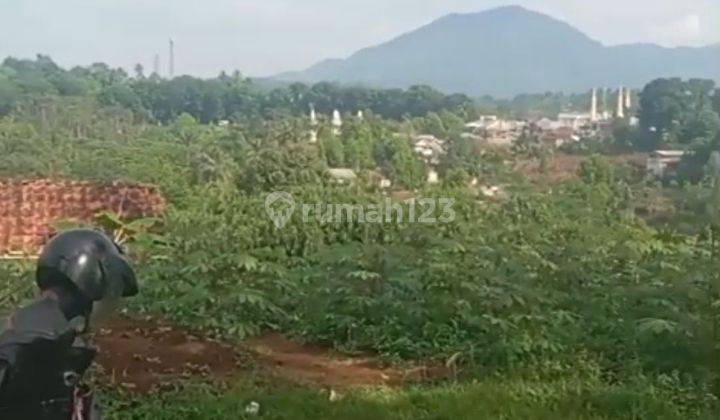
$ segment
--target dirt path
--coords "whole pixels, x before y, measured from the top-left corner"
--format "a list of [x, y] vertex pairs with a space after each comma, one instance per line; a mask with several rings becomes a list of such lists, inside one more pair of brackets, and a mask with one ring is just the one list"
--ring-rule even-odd
[[246, 341], [235, 347], [227, 343], [202, 338], [187, 331], [162, 322], [152, 320], [118, 319], [94, 336], [93, 342], [101, 350], [97, 361], [104, 376], [114, 385], [133, 391], [142, 392], [173, 387], [183, 380], [190, 378], [201, 378], [211, 381], [223, 382], [250, 372], [249, 365], [256, 367], [271, 378], [282, 381], [335, 389], [369, 385], [382, 385], [395, 386], [424, 374], [426, 369], [402, 370], [384, 366], [372, 357], [350, 357], [320, 347], [298, 343], [279, 334], [271, 334]]
[[405, 376], [404, 372], [381, 364], [369, 357], [350, 357], [339, 354], [320, 347], [297, 343], [279, 334], [271, 334], [258, 338], [250, 340], [245, 344], [270, 371], [274, 375], [291, 381], [308, 385], [319, 385], [325, 387], [339, 389], [356, 386], [371, 385], [401, 385]]
[[200, 338], [190, 333], [156, 321], [120, 319], [113, 322], [94, 336], [93, 343], [100, 351], [97, 361], [106, 377], [115, 385], [130, 390], [146, 392], [156, 388], [171, 387], [180, 380], [192, 377], [200, 377], [218, 380], [228, 379], [240, 369], [239, 357], [235, 349], [227, 344]]

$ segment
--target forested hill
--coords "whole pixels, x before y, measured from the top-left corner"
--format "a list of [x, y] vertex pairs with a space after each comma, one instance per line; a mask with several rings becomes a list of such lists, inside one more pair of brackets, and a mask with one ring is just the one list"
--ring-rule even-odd
[[237, 72], [230, 74], [223, 72], [216, 78], [202, 79], [186, 76], [164, 79], [154, 74], [146, 74], [139, 64], [131, 75], [121, 68], [113, 68], [103, 63], [63, 70], [49, 56], [39, 55], [34, 59], [6, 58], [0, 65], [0, 116], [25, 111], [33, 113], [41, 103], [44, 107], [57, 100], [94, 107], [98, 105], [132, 111], [135, 121], [169, 122], [185, 112], [204, 124], [222, 120], [259, 119], [287, 116], [307, 115], [312, 104], [319, 113], [328, 114], [337, 109], [344, 113], [370, 110], [387, 118], [399, 119], [408, 116], [421, 116], [427, 113], [473, 105], [471, 99], [462, 94], [447, 95], [426, 86], [414, 86], [406, 90], [394, 89], [373, 89], [342, 87], [329, 83], [318, 83], [311, 86], [295, 83], [273, 89], [262, 88]]
[[447, 92], [460, 92], [475, 96], [488, 95], [508, 97], [524, 93], [537, 93], [550, 91], [583, 92], [595, 86], [624, 86], [640, 87], [656, 77], [677, 77], [720, 78], [720, 45], [698, 48], [666, 48], [649, 44], [638, 44], [607, 47], [569, 25], [551, 17], [516, 6], [510, 6], [473, 14], [452, 14], [439, 19], [419, 29], [377, 46], [361, 50], [345, 60], [326, 60], [304, 71], [285, 73], [275, 77], [280, 80], [310, 82], [322, 80], [381, 87], [405, 87], [416, 84], [425, 84]]

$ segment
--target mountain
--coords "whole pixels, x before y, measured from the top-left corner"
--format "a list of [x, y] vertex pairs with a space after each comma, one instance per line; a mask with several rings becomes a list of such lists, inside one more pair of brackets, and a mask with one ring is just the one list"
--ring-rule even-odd
[[720, 79], [720, 44], [698, 48], [666, 48], [651, 44], [636, 44], [606, 47], [568, 24], [546, 15], [514, 5], [471, 14], [454, 14], [443, 17], [423, 27], [377, 46], [361, 50], [346, 59], [325, 60], [303, 71], [284, 73], [273, 77], [278, 80], [311, 83], [325, 81], [380, 87], [406, 87], [417, 84], [426, 84], [447, 92], [461, 92], [476, 96], [488, 94], [501, 98], [523, 93], [539, 93], [549, 91], [581, 92], [596, 86], [625, 86], [640, 87], [654, 78], [675, 76]]

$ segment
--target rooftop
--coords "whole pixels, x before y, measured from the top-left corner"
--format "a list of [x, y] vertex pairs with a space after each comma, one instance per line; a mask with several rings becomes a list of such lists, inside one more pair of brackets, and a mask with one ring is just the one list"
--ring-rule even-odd
[[0, 255], [15, 253], [36, 254], [53, 231], [53, 223], [63, 220], [92, 221], [97, 214], [104, 211], [111, 211], [125, 218], [135, 218], [162, 214], [165, 207], [165, 200], [155, 186], [143, 184], [132, 184], [119, 182], [99, 183], [42, 179], [25, 180], [19, 179], [0, 179]]

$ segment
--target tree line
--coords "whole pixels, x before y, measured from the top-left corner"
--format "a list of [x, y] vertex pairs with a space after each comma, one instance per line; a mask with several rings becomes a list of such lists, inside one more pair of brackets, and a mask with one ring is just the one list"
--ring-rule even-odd
[[165, 79], [155, 74], [147, 75], [139, 64], [131, 75], [121, 68], [112, 68], [103, 62], [66, 70], [57, 65], [49, 56], [39, 55], [34, 59], [6, 58], [0, 66], [0, 115], [5, 115], [48, 97], [82, 98], [95, 99], [103, 106], [118, 107], [132, 111], [135, 119], [139, 121], [167, 123], [185, 112], [202, 123], [215, 123], [221, 120], [237, 120], [260, 117], [267, 118], [294, 115], [307, 114], [312, 105], [319, 113], [330, 113], [336, 109], [348, 113], [370, 110], [387, 118], [399, 119], [408, 116], [412, 117], [447, 109], [473, 106], [472, 99], [462, 94], [447, 95], [426, 86], [415, 86], [408, 89], [373, 89], [361, 87], [343, 87], [330, 83], [320, 83], [310, 86], [298, 83], [270, 89], [247, 78], [237, 71], [231, 74], [222, 71], [216, 78], [204, 79], [187, 76]]

